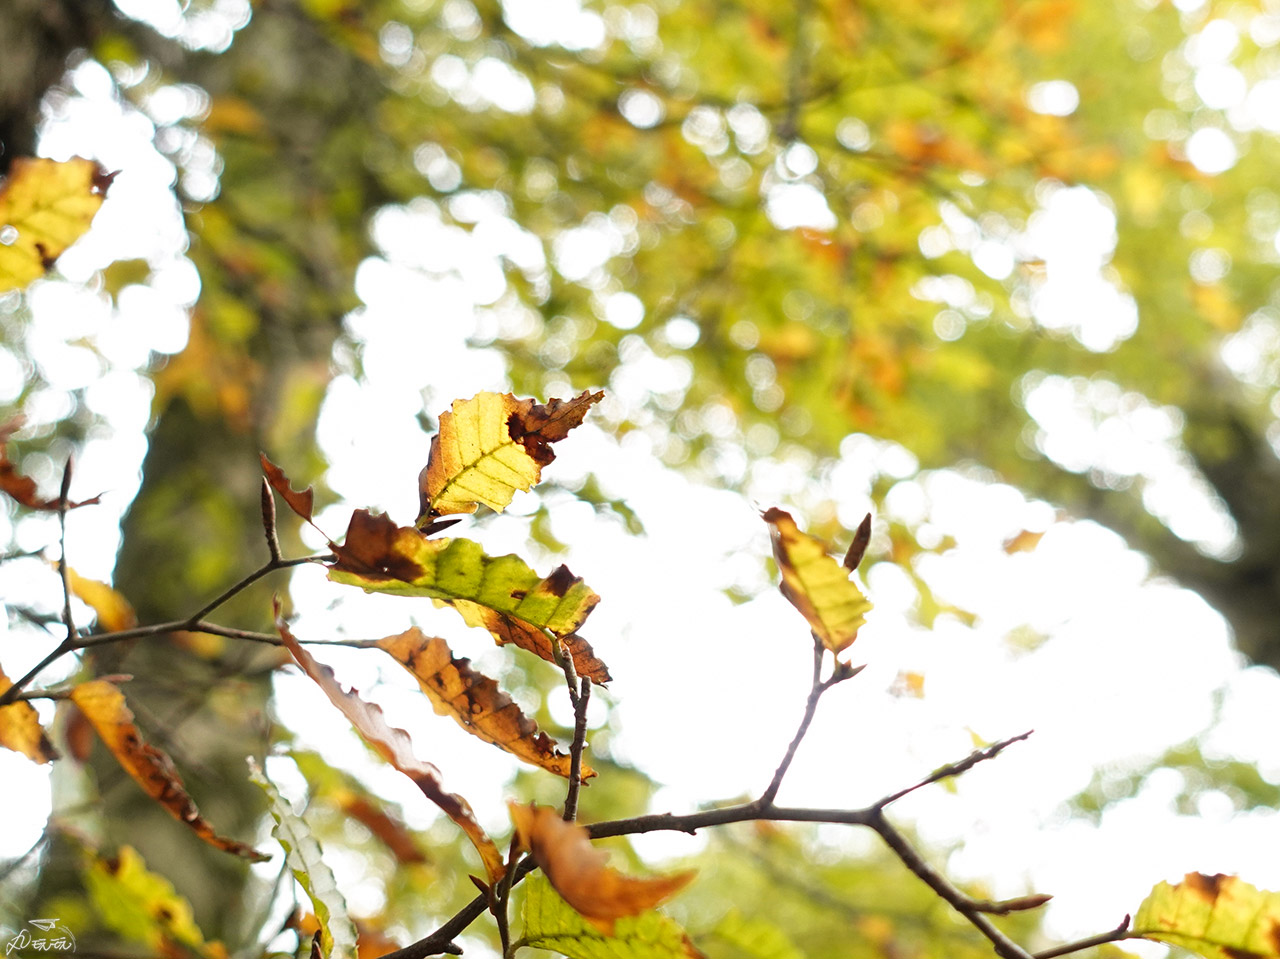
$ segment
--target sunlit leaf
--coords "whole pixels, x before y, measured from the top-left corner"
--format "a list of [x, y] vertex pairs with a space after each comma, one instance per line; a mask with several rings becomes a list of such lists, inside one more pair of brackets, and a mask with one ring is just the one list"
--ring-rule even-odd
[[313, 517], [314, 492], [311, 486], [300, 491], [294, 489], [282, 469], [270, 461], [265, 454], [260, 454], [261, 465], [265, 476], [271, 487], [278, 493], [298, 516], [310, 522]]
[[521, 846], [529, 851], [559, 895], [600, 932], [611, 936], [616, 920], [650, 910], [675, 894], [694, 878], [694, 871], [644, 878], [628, 877], [607, 866], [608, 853], [593, 846], [586, 828], [566, 821], [551, 807], [510, 803], [509, 807]]
[[377, 752], [393, 766], [409, 777], [429, 799], [442, 809], [468, 836], [480, 854], [490, 878], [495, 880], [505, 872], [502, 855], [480, 825], [467, 801], [458, 795], [445, 791], [438, 768], [417, 758], [408, 735], [404, 730], [389, 726], [379, 706], [362, 700], [355, 690], [345, 690], [338, 684], [331, 669], [317, 662], [299, 643], [281, 619], [277, 616], [277, 627], [283, 642], [303, 671], [322, 689], [333, 704], [346, 716], [353, 726]]
[[254, 861], [261, 861], [269, 858], [243, 843], [217, 835], [210, 824], [202, 818], [168, 755], [143, 741], [124, 696], [116, 686], [104, 680], [92, 680], [78, 685], [70, 693], [71, 699], [93, 726], [101, 739], [127, 773], [175, 818], [193, 830], [200, 839], [214, 847]]
[[[29, 702], [19, 701], [0, 708], [0, 745], [24, 755], [38, 763], [47, 763], [59, 757], [41, 725], [36, 710]], [[12, 687], [12, 682], [0, 669], [0, 695]]]
[[1188, 873], [1180, 884], [1162, 882], [1156, 886], [1140, 906], [1131, 926], [1131, 934], [1179, 946], [1210, 959], [1273, 959], [1280, 956], [1280, 892], [1263, 891], [1233, 876]]
[[638, 915], [618, 919], [609, 933], [604, 932], [577, 912], [556, 891], [546, 879], [535, 876], [525, 881], [526, 890], [522, 916], [524, 924], [523, 939], [530, 946], [550, 950], [571, 959], [693, 959], [700, 955], [679, 925], [656, 911], [645, 911]]
[[320, 949], [324, 959], [350, 957], [356, 948], [357, 932], [347, 913], [347, 906], [331, 870], [323, 860], [322, 848], [305, 821], [293, 809], [254, 761], [250, 759], [250, 779], [265, 792], [269, 800], [269, 811], [275, 823], [273, 834], [285, 851], [287, 864], [294, 878], [302, 887], [311, 901], [320, 936]]
[[[496, 681], [477, 672], [466, 658], [454, 658], [447, 643], [439, 637], [428, 637], [415, 627], [403, 633], [381, 639], [377, 645], [398, 661], [415, 677], [437, 713], [449, 716], [470, 733], [501, 748], [524, 761], [566, 778], [570, 775], [571, 757], [565, 753], [523, 713], [515, 702], [498, 688]], [[584, 765], [580, 774], [583, 780], [595, 775], [594, 771]]]
[[544, 405], [529, 399], [516, 399], [513, 395], [483, 392], [468, 400], [454, 400], [451, 411], [441, 414], [438, 434], [433, 438], [427, 465], [420, 474], [420, 527], [439, 515], [474, 512], [480, 503], [500, 512], [509, 504], [516, 491], [529, 489], [540, 480], [541, 468], [555, 459], [550, 444], [562, 439], [583, 420], [591, 405], [603, 398], [602, 392], [585, 392], [568, 401], [554, 399]]
[[850, 578], [850, 571], [829, 555], [824, 544], [799, 530], [790, 514], [778, 508], [771, 508], [762, 515], [771, 526], [774, 554], [782, 576], [781, 592], [804, 616], [814, 633], [827, 648], [838, 654], [854, 641], [872, 605]]
[[[531, 625], [510, 615], [464, 600], [457, 600], [446, 604], [457, 610], [468, 625], [480, 627], [489, 631], [499, 645], [512, 644], [533, 653], [548, 662], [556, 662], [552, 638], [546, 630]], [[573, 661], [577, 675], [589, 677], [596, 684], [607, 684], [611, 678], [606, 664], [596, 656], [592, 647], [583, 637], [574, 632], [559, 638]]]
[[170, 951], [177, 944], [193, 949], [199, 954], [207, 954], [205, 938], [196, 924], [190, 903], [177, 893], [168, 879], [149, 870], [139, 853], [129, 845], [122, 845], [114, 857], [93, 856], [85, 872], [85, 881], [91, 900], [104, 923], [124, 938], [145, 944], [152, 949]]
[[137, 625], [137, 617], [132, 606], [123, 595], [105, 583], [83, 577], [69, 567], [67, 573], [71, 592], [93, 609], [97, 615], [98, 626], [105, 632], [115, 632], [129, 629]]
[[413, 528], [397, 527], [387, 516], [358, 509], [352, 516], [343, 545], [330, 544], [338, 559], [330, 568], [329, 579], [370, 591], [410, 596], [425, 596], [451, 603], [460, 600], [475, 603], [561, 637], [577, 631], [600, 598], [562, 564], [542, 579], [521, 558], [511, 555], [488, 557], [477, 542], [465, 539], [427, 538]]
[[61, 163], [50, 159], [21, 157], [13, 160], [9, 176], [0, 186], [0, 293], [23, 287], [45, 274], [59, 256], [87, 231], [94, 216], [101, 206], [114, 174], [108, 174], [95, 162], [77, 157]]

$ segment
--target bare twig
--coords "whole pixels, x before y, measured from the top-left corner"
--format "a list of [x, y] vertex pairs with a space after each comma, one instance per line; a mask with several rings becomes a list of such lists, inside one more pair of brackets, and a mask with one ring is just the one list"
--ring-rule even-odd
[[587, 721], [587, 712], [591, 690], [591, 680], [587, 677], [583, 677], [575, 706], [575, 723], [574, 734], [570, 749], [571, 760], [569, 782], [564, 806], [563, 817], [566, 821], [576, 820], [579, 793], [581, 785], [582, 756], [586, 743]]
[[1109, 942], [1130, 938], [1129, 931], [1131, 920], [1130, 915], [1126, 914], [1122, 922], [1111, 931], [1082, 939], [1033, 954], [1033, 959], [1053, 959]]
[[961, 774], [979, 763], [995, 757], [1010, 745], [1028, 739], [1035, 731], [1029, 730], [1021, 734], [997, 742], [983, 749], [975, 751], [963, 760], [943, 766], [915, 784], [880, 800], [877, 806], [883, 808], [923, 787]]
[[66, 642], [73, 644], [77, 641], [77, 633], [71, 610], [71, 592], [69, 567], [67, 562], [66, 539], [66, 519], [69, 506], [68, 494], [72, 475], [73, 459], [69, 455], [63, 472], [58, 503], [58, 512], [60, 535], [60, 552], [58, 564], [58, 570], [62, 585], [64, 602], [63, 613], [63, 621], [66, 628]]
[[793, 760], [797, 750], [807, 731], [815, 715], [818, 702], [825, 689], [821, 679], [821, 672], [825, 648], [815, 633], [813, 637], [814, 646], [811, 687], [801, 722], [784, 756], [776, 770], [769, 784], [761, 795], [758, 801], [762, 808], [770, 807]]
[[276, 510], [273, 492], [267, 480], [264, 476], [261, 483], [261, 509], [264, 531], [272, 563], [279, 563], [283, 558], [278, 537]]
[[508, 910], [511, 891], [521, 859], [518, 836], [513, 836], [508, 856], [507, 868], [501, 880], [490, 891], [490, 910], [494, 916], [498, 928], [503, 957], [509, 959], [512, 953], [512, 946], [510, 936]]

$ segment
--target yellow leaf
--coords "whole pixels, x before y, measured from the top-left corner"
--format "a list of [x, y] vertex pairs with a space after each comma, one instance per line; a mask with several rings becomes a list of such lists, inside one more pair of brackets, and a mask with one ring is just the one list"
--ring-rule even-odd
[[762, 515], [771, 526], [774, 554], [782, 576], [781, 592], [806, 618], [814, 633], [824, 645], [835, 653], [841, 652], [853, 642], [872, 605], [850, 579], [850, 571], [829, 555], [823, 543], [799, 530], [790, 514], [778, 508], [771, 508]]
[[191, 904], [176, 892], [169, 880], [149, 870], [140, 854], [129, 845], [119, 847], [116, 857], [105, 858], [95, 855], [85, 875], [86, 885], [96, 909], [108, 927], [126, 938], [144, 943], [153, 949], [169, 952], [177, 942], [194, 949], [198, 954], [209, 955], [208, 945], [195, 923]]
[[214, 847], [254, 861], [262, 861], [269, 858], [243, 843], [217, 835], [209, 823], [203, 819], [169, 756], [143, 741], [122, 693], [116, 686], [104, 680], [94, 680], [79, 684], [71, 691], [70, 698], [89, 721], [125, 771], [175, 818], [192, 829], [200, 839]]
[[468, 400], [456, 400], [451, 411], [441, 414], [439, 431], [432, 441], [428, 462], [419, 477], [420, 503], [419, 528], [441, 515], [474, 512], [480, 503], [500, 512], [509, 504], [516, 490], [529, 490], [540, 478], [541, 468], [555, 459], [550, 444], [564, 438], [568, 431], [580, 424], [591, 406], [603, 397], [603, 392], [584, 392], [570, 401], [552, 400], [543, 406], [530, 399], [517, 400], [512, 394], [481, 393]]
[[107, 584], [80, 576], [74, 569], [68, 568], [67, 572], [71, 592], [95, 610], [99, 627], [105, 632], [116, 632], [129, 629], [137, 625], [137, 618], [133, 608], [126, 598]]
[[[414, 675], [438, 714], [450, 716], [469, 732], [526, 762], [566, 778], [570, 777], [571, 757], [556, 748], [556, 744], [527, 717], [513, 700], [499, 689], [496, 682], [472, 669], [469, 659], [454, 659], [447, 643], [439, 637], [428, 637], [415, 627], [403, 633], [379, 640], [377, 644]], [[580, 771], [583, 781], [596, 774], [585, 764]]]
[[59, 256], [87, 231], [102, 202], [114, 174], [107, 174], [96, 162], [76, 157], [64, 163], [42, 158], [18, 158], [14, 160], [9, 177], [0, 188], [0, 293], [21, 288], [45, 274]]
[[[59, 755], [47, 737], [39, 721], [37, 712], [29, 702], [19, 701], [0, 708], [0, 745], [20, 753], [38, 763], [49, 763]], [[0, 669], [0, 694], [6, 692], [13, 684]]]
[[1136, 914], [1129, 934], [1182, 947], [1210, 959], [1273, 959], [1280, 956], [1280, 892], [1263, 891], [1233, 876], [1187, 873], [1183, 882], [1175, 885], [1163, 882], [1155, 886]]

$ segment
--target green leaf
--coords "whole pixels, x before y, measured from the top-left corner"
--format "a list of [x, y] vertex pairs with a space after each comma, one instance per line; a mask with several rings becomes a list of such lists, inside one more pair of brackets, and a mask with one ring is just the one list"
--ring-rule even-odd
[[304, 820], [296, 813], [250, 757], [250, 779], [266, 793], [270, 802], [270, 813], [276, 824], [272, 833], [284, 848], [290, 871], [309, 897], [320, 928], [320, 951], [322, 957], [341, 959], [356, 955], [357, 932], [347, 913], [346, 903], [329, 868], [323, 861], [321, 847]]
[[731, 946], [734, 954], [742, 959], [804, 959], [803, 954], [790, 940], [777, 925], [764, 919], [745, 916], [735, 908], [724, 917], [709, 934]]
[[1165, 882], [1158, 884], [1140, 907], [1130, 934], [1186, 948], [1208, 959], [1273, 959], [1280, 956], [1280, 892], [1263, 891], [1233, 876], [1188, 873], [1183, 882], [1176, 885]]
[[523, 944], [557, 952], [569, 959], [688, 959], [699, 955], [680, 926], [657, 911], [648, 911], [637, 916], [617, 919], [613, 936], [606, 936], [571, 908], [552, 888], [543, 876], [535, 876], [525, 881], [526, 891], [522, 915], [524, 921]]
[[580, 627], [600, 598], [563, 564], [543, 579], [516, 555], [489, 557], [476, 542], [467, 539], [427, 538], [413, 528], [398, 527], [385, 516], [358, 509], [352, 517], [343, 546], [331, 544], [338, 558], [329, 571], [331, 581], [395, 595], [430, 597], [451, 605], [459, 601], [475, 603], [562, 637]]

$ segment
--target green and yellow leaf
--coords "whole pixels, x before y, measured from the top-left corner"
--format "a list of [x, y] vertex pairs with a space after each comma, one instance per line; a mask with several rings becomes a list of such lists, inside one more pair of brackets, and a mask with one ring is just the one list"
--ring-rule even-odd
[[123, 694], [111, 683], [104, 680], [92, 680], [78, 685], [70, 692], [70, 697], [126, 772], [176, 819], [191, 828], [201, 840], [216, 848], [257, 862], [269, 858], [243, 843], [219, 836], [201, 815], [169, 756], [160, 750], [144, 742]]
[[495, 882], [506, 871], [502, 855], [480, 825], [467, 801], [460, 796], [444, 790], [439, 768], [416, 757], [408, 733], [388, 724], [379, 707], [360, 698], [356, 690], [346, 690], [339, 685], [331, 669], [317, 662], [300, 644], [280, 617], [277, 609], [277, 628], [284, 644], [304, 673], [317, 683], [329, 699], [347, 718], [366, 741], [391, 765], [409, 777], [429, 799], [442, 809], [465, 833], [479, 852], [489, 878]]
[[570, 400], [552, 400], [544, 405], [529, 399], [517, 399], [511, 394], [483, 392], [468, 400], [455, 400], [450, 411], [441, 414], [438, 434], [432, 440], [428, 461], [420, 476], [420, 528], [440, 515], [474, 512], [480, 503], [500, 512], [510, 503], [515, 491], [528, 490], [540, 480], [541, 468], [555, 459], [550, 444], [564, 438], [570, 430], [580, 424], [591, 406], [603, 397], [603, 392], [585, 392]]
[[263, 790], [269, 800], [269, 811], [275, 823], [273, 834], [285, 850], [287, 864], [294, 878], [302, 887], [311, 901], [320, 936], [320, 951], [323, 958], [352, 956], [357, 946], [357, 933], [333, 874], [323, 859], [321, 846], [306, 823], [293, 809], [254, 761], [250, 758], [250, 779]]
[[[0, 708], [0, 745], [24, 755], [38, 763], [48, 763], [59, 757], [41, 725], [37, 712], [30, 702], [19, 701]], [[0, 669], [0, 696], [13, 686], [12, 682]]]
[[1175, 945], [1210, 959], [1275, 959], [1280, 956], [1280, 892], [1263, 891], [1233, 876], [1190, 873], [1177, 885], [1164, 882], [1158, 884], [1140, 906], [1130, 930], [1131, 935]]
[[[526, 762], [566, 778], [570, 777], [571, 757], [565, 753], [523, 713], [515, 702], [499, 689], [496, 682], [473, 669], [468, 658], [454, 658], [447, 643], [439, 637], [428, 637], [415, 627], [403, 633], [379, 640], [377, 645], [393, 657], [415, 677], [437, 713], [450, 716], [467, 731]], [[580, 773], [583, 781], [596, 773], [584, 764]]]
[[18, 158], [14, 160], [8, 177], [0, 187], [0, 293], [22, 288], [45, 274], [59, 256], [88, 230], [114, 174], [108, 174], [95, 162], [78, 157], [64, 162], [43, 158]]
[[646, 911], [632, 917], [617, 919], [611, 934], [607, 934], [585, 919], [556, 892], [544, 877], [533, 876], [524, 883], [526, 890], [522, 914], [524, 924], [523, 941], [530, 946], [549, 950], [571, 959], [693, 959], [700, 955], [679, 925], [669, 918], [655, 911]]
[[743, 959], [804, 959], [803, 954], [777, 925], [757, 916], [749, 917], [734, 909], [724, 916], [709, 935], [731, 946], [733, 954]]
[[338, 560], [330, 567], [329, 578], [335, 582], [362, 587], [367, 591], [433, 598], [451, 605], [461, 601], [477, 604], [534, 627], [563, 637], [578, 630], [600, 598], [563, 565], [542, 579], [522, 559], [513, 555], [488, 557], [477, 542], [465, 539], [429, 538], [412, 528], [397, 527], [387, 516], [358, 509], [352, 516], [343, 545], [330, 544]]
[[614, 935], [616, 922], [626, 917], [633, 917], [652, 909], [675, 894], [694, 878], [694, 871], [642, 878], [628, 877], [607, 866], [608, 853], [593, 846], [587, 830], [579, 824], [566, 821], [551, 807], [510, 803], [509, 807], [520, 845], [528, 850], [558, 894], [594, 928], [607, 937]]
[[180, 954], [186, 951], [173, 948], [179, 943], [201, 955], [217, 954], [207, 948], [204, 936], [196, 924], [191, 904], [176, 891], [168, 879], [149, 870], [140, 854], [132, 846], [122, 845], [114, 857], [92, 856], [85, 872], [85, 883], [94, 907], [105, 924], [122, 937], [145, 945], [157, 953]]
[[[556, 662], [553, 639], [545, 629], [535, 627], [517, 618], [469, 601], [457, 600], [449, 603], [437, 602], [450, 606], [460, 613], [466, 624], [488, 630], [498, 645], [512, 644], [536, 655], [548, 662]], [[559, 638], [573, 662], [577, 676], [587, 676], [596, 684], [607, 684], [611, 678], [606, 664], [596, 656], [592, 647], [584, 638], [575, 632]]]
[[773, 507], [762, 515], [771, 528], [774, 554], [782, 576], [781, 592], [806, 619], [814, 633], [824, 645], [835, 653], [843, 652], [855, 639], [872, 605], [850, 578], [850, 571], [830, 556], [823, 542], [800, 531], [789, 513]]

